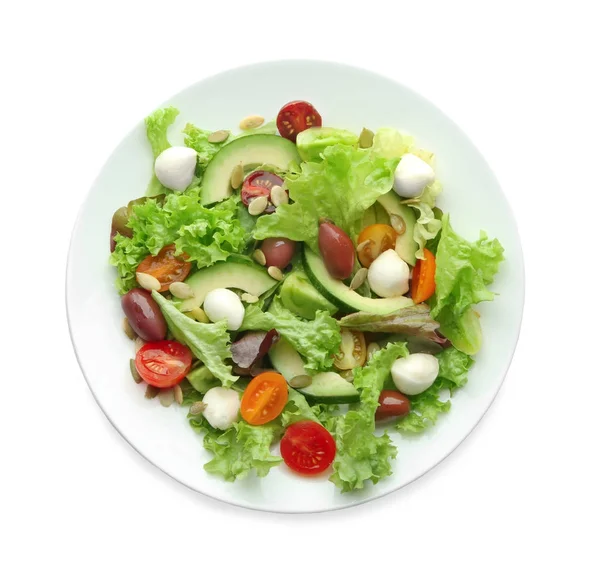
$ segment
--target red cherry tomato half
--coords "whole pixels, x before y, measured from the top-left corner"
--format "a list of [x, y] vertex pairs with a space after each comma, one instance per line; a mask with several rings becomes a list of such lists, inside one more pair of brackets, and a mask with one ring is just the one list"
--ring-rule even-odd
[[313, 475], [321, 473], [329, 467], [335, 458], [336, 450], [335, 440], [325, 428], [313, 421], [302, 421], [289, 425], [280, 443], [280, 451], [286, 465], [298, 473], [306, 475]]
[[176, 341], [170, 340], [162, 340], [154, 342], [148, 342], [137, 352], [135, 360], [136, 367], [142, 379], [152, 386], [159, 388], [169, 388], [177, 385], [187, 374], [190, 370], [193, 356], [189, 348]]
[[322, 126], [322, 120], [321, 116], [311, 103], [304, 101], [297, 100], [288, 103], [279, 111], [276, 122], [279, 131], [282, 137], [286, 138], [293, 142], [296, 142], [297, 134], [309, 128]]
[[241, 198], [243, 203], [247, 206], [252, 199], [261, 196], [269, 196], [272, 188], [277, 185], [282, 186], [284, 182], [280, 177], [273, 173], [265, 171], [256, 171], [252, 173], [244, 180], [241, 192]]

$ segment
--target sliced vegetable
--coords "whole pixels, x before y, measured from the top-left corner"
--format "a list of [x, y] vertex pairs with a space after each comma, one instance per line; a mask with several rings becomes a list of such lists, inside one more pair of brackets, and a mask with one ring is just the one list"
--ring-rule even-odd
[[175, 245], [171, 244], [162, 248], [157, 255], [150, 255], [143, 260], [138, 266], [136, 272], [141, 273], [148, 274], [156, 278], [160, 283], [160, 287], [159, 292], [163, 292], [168, 290], [170, 285], [176, 282], [184, 281], [188, 275], [191, 269], [191, 264], [185, 260], [185, 256], [175, 256], [176, 249]]
[[337, 372], [325, 372], [316, 374], [312, 377], [312, 381], [309, 385], [297, 388], [297, 391], [302, 394], [312, 403], [337, 404], [348, 404], [358, 402], [360, 398], [359, 393], [353, 384], [344, 379]]
[[281, 454], [285, 463], [291, 469], [303, 475], [315, 475], [323, 472], [329, 468], [335, 457], [336, 445], [332, 436], [324, 427], [313, 421], [307, 420], [294, 423], [288, 427], [281, 441], [280, 448]]
[[341, 343], [340, 348], [334, 359], [334, 366], [340, 370], [350, 370], [357, 367], [363, 366], [366, 360], [366, 344], [364, 334], [359, 331], [352, 331], [348, 329], [341, 329]]
[[391, 226], [384, 224], [372, 224], [362, 230], [357, 240], [358, 248], [358, 257], [363, 267], [368, 268], [378, 256], [386, 250], [395, 248], [396, 241], [398, 234]]
[[[253, 172], [247, 176], [242, 185], [241, 196], [242, 201], [247, 207], [253, 199], [262, 196], [266, 196], [269, 200], [271, 191], [274, 186], [282, 186], [284, 183], [283, 179], [276, 174], [261, 170]], [[266, 212], [273, 212], [274, 208], [270, 210]]]
[[418, 304], [427, 300], [435, 293], [435, 280], [436, 262], [434, 254], [427, 249], [423, 249], [425, 258], [417, 260], [413, 273], [411, 288], [411, 295], [414, 302]]
[[288, 388], [285, 379], [279, 374], [275, 372], [264, 372], [252, 380], [244, 392], [241, 403], [241, 414], [244, 420], [252, 425], [260, 425], [265, 424], [275, 419], [282, 411], [288, 399]]
[[191, 368], [192, 356], [190, 349], [176, 341], [162, 340], [144, 344], [136, 354], [135, 363], [136, 368], [141, 377], [150, 385], [159, 388], [170, 388], [182, 381]]
[[295, 100], [284, 105], [279, 112], [276, 121], [279, 132], [283, 137], [295, 143], [299, 133], [312, 127], [320, 127], [322, 124], [322, 118], [313, 105], [305, 101]]

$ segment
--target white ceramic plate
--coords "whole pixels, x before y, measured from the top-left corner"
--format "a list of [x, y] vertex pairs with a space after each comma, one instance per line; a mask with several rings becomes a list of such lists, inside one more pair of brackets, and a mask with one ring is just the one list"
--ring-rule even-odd
[[[133, 352], [132, 344], [122, 333], [120, 300], [114, 288], [115, 270], [108, 265], [109, 222], [115, 209], [144, 194], [152, 169], [152, 156], [146, 139], [144, 124], [140, 121], [110, 156], [86, 198], [74, 228], [67, 267], [67, 307], [72, 339], [81, 368], [96, 400], [116, 429], [137, 451], [170, 476], [193, 489], [226, 502], [255, 509], [288, 512], [308, 512], [329, 510], [361, 503], [396, 490], [427, 472], [457, 447], [477, 424], [497, 394], [510, 363], [519, 334], [524, 296], [524, 272], [518, 232], [508, 204], [488, 164], [467, 137], [448, 117], [421, 96], [391, 80], [357, 68], [322, 62], [292, 61], [267, 63], [231, 70], [197, 83], [170, 98], [167, 104], [176, 106], [181, 112], [170, 133], [171, 143], [178, 143], [186, 121], [208, 129], [236, 129], [240, 119], [254, 113], [272, 119], [285, 102], [303, 98], [313, 103], [321, 113], [326, 125], [346, 128], [358, 132], [363, 127], [394, 126], [415, 136], [419, 145], [437, 153], [437, 173], [445, 188], [438, 205], [451, 213], [454, 229], [473, 241], [481, 228], [501, 241], [506, 250], [506, 260], [492, 289], [500, 294], [494, 302], [481, 305], [484, 345], [470, 374], [469, 384], [454, 396], [452, 410], [422, 436], [405, 438], [391, 432], [399, 450], [392, 476], [355, 494], [340, 494], [327, 478], [305, 479], [292, 474], [283, 464], [263, 479], [252, 477], [232, 484], [207, 474], [202, 466], [210, 458], [201, 445], [202, 438], [190, 429], [183, 408], [163, 408], [157, 400], [145, 400], [143, 386], [132, 383], [128, 364]], [[243, 86], [264, 85], [270, 89], [247, 89]]]

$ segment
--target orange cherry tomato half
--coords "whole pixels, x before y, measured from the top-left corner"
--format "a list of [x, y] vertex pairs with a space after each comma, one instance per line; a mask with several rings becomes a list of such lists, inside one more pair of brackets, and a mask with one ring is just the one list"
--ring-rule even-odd
[[281, 413], [287, 402], [288, 396], [288, 387], [285, 378], [278, 373], [269, 371], [261, 374], [252, 379], [244, 392], [241, 402], [241, 414], [243, 419], [251, 425], [262, 425], [273, 420]]
[[193, 355], [188, 347], [176, 341], [168, 340], [161, 340], [153, 342], [149, 342], [142, 346], [136, 355], [135, 362], [136, 368], [143, 380], [152, 386], [159, 388], [169, 388], [178, 384], [188, 373], [191, 367]]
[[436, 287], [435, 282], [436, 262], [435, 257], [431, 251], [424, 249], [424, 259], [417, 259], [412, 276], [411, 295], [414, 303], [417, 304], [425, 301], [433, 295]]
[[288, 103], [282, 107], [278, 114], [276, 121], [278, 130], [282, 137], [296, 143], [297, 134], [309, 128], [322, 126], [322, 120], [321, 116], [311, 103], [305, 101], [297, 100]]
[[160, 292], [167, 291], [172, 283], [183, 281], [188, 275], [191, 269], [191, 264], [184, 259], [185, 255], [175, 256], [175, 244], [164, 246], [156, 256], [149, 255], [138, 265], [137, 272], [144, 273], [154, 276], [161, 284]]
[[367, 241], [370, 242], [358, 252], [358, 257], [363, 267], [368, 268], [378, 256], [386, 250], [395, 248], [396, 241], [398, 234], [391, 226], [384, 224], [372, 224], [363, 229], [358, 238], [358, 245]]
[[336, 443], [331, 434], [319, 424], [313, 421], [300, 421], [288, 426], [280, 444], [280, 451], [284, 461], [292, 470], [305, 475], [314, 475], [325, 471], [334, 460], [336, 452]]

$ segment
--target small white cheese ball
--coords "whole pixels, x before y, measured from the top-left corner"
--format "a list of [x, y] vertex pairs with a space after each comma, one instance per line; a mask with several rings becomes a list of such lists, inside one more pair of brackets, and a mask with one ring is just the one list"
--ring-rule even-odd
[[239, 393], [233, 389], [221, 387], [214, 387], [207, 391], [202, 401], [206, 406], [203, 415], [211, 426], [216, 429], [225, 430], [231, 427], [237, 421], [240, 408], [240, 400]]
[[409, 289], [409, 282], [410, 270], [407, 264], [397, 253], [394, 249], [388, 249], [376, 258], [368, 269], [368, 281], [371, 288], [377, 295], [384, 298], [400, 296], [406, 293]]
[[422, 353], [416, 353], [404, 358], [397, 359], [393, 364], [391, 370], [392, 377], [395, 385], [399, 391], [406, 395], [415, 395], [425, 391], [433, 384], [439, 373], [439, 363], [437, 358], [433, 355]]
[[228, 330], [235, 330], [239, 329], [243, 321], [245, 314], [245, 309], [240, 299], [233, 291], [223, 288], [218, 288], [211, 291], [206, 295], [204, 303], [204, 310], [210, 320], [214, 323], [226, 319]]
[[184, 146], [175, 146], [166, 149], [156, 158], [154, 168], [155, 173], [160, 183], [169, 189], [177, 191], [183, 191], [189, 186], [194, 176], [197, 160], [197, 154], [195, 150]]
[[393, 188], [398, 195], [404, 198], [415, 198], [422, 194], [426, 186], [430, 185], [435, 179], [435, 175], [433, 170], [430, 165], [414, 154], [407, 153], [403, 155], [395, 171]]

